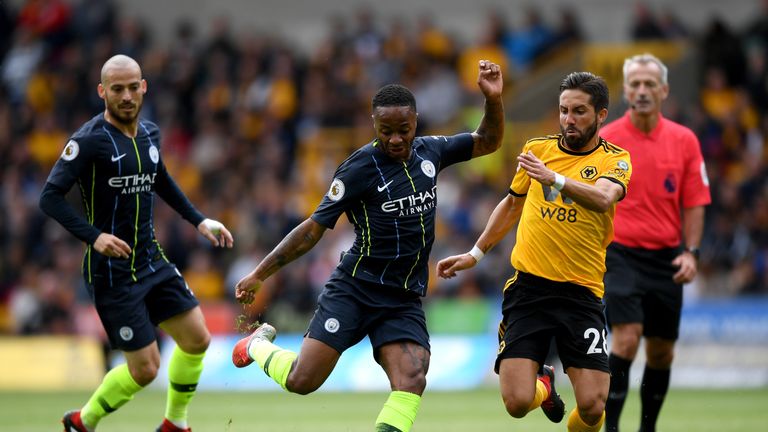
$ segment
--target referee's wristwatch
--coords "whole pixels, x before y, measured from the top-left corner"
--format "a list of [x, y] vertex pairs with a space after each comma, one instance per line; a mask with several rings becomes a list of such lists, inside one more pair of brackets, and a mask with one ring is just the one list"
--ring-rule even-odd
[[693, 246], [689, 246], [687, 247], [686, 247], [685, 251], [688, 252], [693, 255], [696, 260], [698, 260], [700, 256], [700, 249], [697, 247]]

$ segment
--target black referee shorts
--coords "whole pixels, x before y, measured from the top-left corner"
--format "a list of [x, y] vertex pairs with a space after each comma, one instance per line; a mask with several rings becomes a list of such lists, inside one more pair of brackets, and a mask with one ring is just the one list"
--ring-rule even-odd
[[639, 323], [643, 324], [643, 335], [673, 340], [678, 339], [683, 296], [682, 285], [673, 282], [673, 276], [679, 269], [670, 263], [680, 252], [680, 248], [672, 248], [657, 250], [650, 250], [628, 247], [613, 243], [608, 247], [606, 256], [605, 293], [604, 298], [609, 326], [616, 324]]

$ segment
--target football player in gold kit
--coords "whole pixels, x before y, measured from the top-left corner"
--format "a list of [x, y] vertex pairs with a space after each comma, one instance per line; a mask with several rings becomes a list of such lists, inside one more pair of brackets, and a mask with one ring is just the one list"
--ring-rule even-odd
[[503, 317], [499, 327], [499, 348], [495, 369], [499, 376], [502, 399], [509, 414], [519, 419], [540, 406], [550, 421], [561, 422], [566, 407], [554, 387], [554, 368], [544, 364], [551, 341], [554, 337], [563, 366], [573, 384], [577, 407], [572, 410], [567, 421], [568, 432], [599, 432], [604, 420], [604, 408], [609, 388], [605, 321], [602, 300], [606, 249], [613, 236], [613, 218], [617, 202], [624, 198], [631, 174], [630, 154], [599, 137], [598, 132], [606, 118], [609, 99], [607, 87], [603, 79], [587, 72], [574, 72], [565, 77], [560, 85], [559, 105], [561, 133], [529, 140], [518, 157], [519, 165], [508, 194], [494, 210], [485, 229], [470, 252], [442, 259], [437, 266], [438, 276], [445, 278], [455, 277], [458, 271], [472, 267], [519, 222], [516, 243], [511, 255], [511, 263], [516, 271], [504, 286]]

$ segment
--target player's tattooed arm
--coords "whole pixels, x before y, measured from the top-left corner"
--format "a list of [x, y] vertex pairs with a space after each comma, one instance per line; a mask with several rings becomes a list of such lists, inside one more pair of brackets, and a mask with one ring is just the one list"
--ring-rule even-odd
[[255, 295], [265, 280], [281, 268], [310, 250], [321, 238], [326, 228], [309, 218], [295, 228], [260, 262], [256, 268], [238, 282], [235, 288], [235, 296], [239, 303], [250, 304], [255, 299]]
[[305, 254], [315, 246], [327, 229], [310, 218], [308, 218], [291, 231], [264, 259], [261, 264], [257, 267], [257, 275], [261, 276], [262, 280], [274, 273], [284, 266]]
[[502, 99], [503, 85], [503, 77], [499, 65], [486, 60], [481, 60], [479, 64], [478, 85], [485, 98], [484, 115], [476, 131], [472, 134], [474, 142], [472, 158], [495, 152], [501, 146], [504, 133], [505, 118]]

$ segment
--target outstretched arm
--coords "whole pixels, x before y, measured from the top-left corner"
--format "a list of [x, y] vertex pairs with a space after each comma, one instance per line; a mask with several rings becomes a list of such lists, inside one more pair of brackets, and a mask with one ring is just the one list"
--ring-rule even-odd
[[238, 302], [248, 304], [252, 302], [263, 281], [283, 267], [312, 249], [322, 236], [326, 228], [313, 220], [308, 218], [289, 233], [258, 265], [253, 271], [241, 279], [236, 285], [235, 296]]
[[189, 200], [168, 172], [162, 160], [158, 167], [155, 183], [155, 190], [158, 196], [161, 198], [184, 219], [188, 221], [194, 226], [198, 228], [205, 218], [194, 206]]
[[162, 162], [161, 162], [158, 169], [155, 186], [158, 195], [186, 220], [192, 223], [202, 235], [208, 239], [214, 247], [233, 247], [233, 237], [226, 227], [221, 223], [215, 220], [205, 218], [193, 205], [170, 175]]
[[479, 126], [472, 134], [474, 141], [472, 156], [474, 158], [494, 152], [501, 146], [504, 130], [505, 119], [502, 99], [503, 85], [503, 76], [499, 65], [486, 60], [481, 60], [479, 64], [478, 85], [485, 98], [484, 114]]
[[439, 261], [437, 265], [437, 273], [439, 277], [447, 279], [456, 276], [456, 272], [475, 266], [481, 257], [502, 240], [510, 230], [519, 221], [525, 201], [525, 197], [519, 197], [509, 194], [495, 208], [483, 232], [478, 239], [472, 251], [464, 254], [448, 257]]

